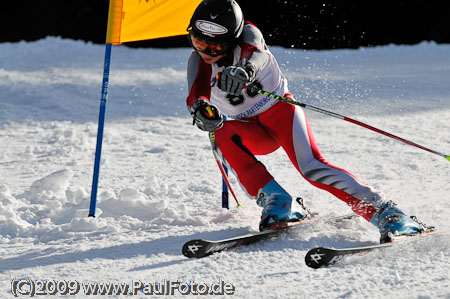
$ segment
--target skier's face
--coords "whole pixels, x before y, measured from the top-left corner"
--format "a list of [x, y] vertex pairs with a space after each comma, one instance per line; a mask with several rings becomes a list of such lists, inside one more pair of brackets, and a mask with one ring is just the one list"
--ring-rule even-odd
[[225, 48], [223, 45], [219, 44], [211, 44], [196, 38], [192, 32], [189, 33], [189, 38], [192, 46], [207, 64], [212, 64], [216, 62], [222, 58], [224, 56], [225, 52]]

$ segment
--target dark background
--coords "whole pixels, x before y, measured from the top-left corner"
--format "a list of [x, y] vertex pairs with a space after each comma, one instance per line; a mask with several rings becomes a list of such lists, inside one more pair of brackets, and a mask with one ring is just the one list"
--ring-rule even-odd
[[[240, 0], [239, 4], [244, 12], [245, 19], [257, 25], [262, 31], [268, 44], [294, 48], [313, 49], [353, 48], [390, 44], [414, 44], [424, 41], [434, 41], [438, 43], [450, 43], [450, 1], [418, 0], [381, 0], [377, 1], [357, 0], [321, 0], [265, 0], [261, 1], [251, 0]], [[43, 38], [49, 35], [98, 43], [105, 43], [107, 17], [109, 0], [51, 0], [27, 1], [13, 0], [2, 4], [2, 15], [0, 19], [0, 42], [17, 42], [22, 40], [31, 41]], [[125, 45], [132, 47], [170, 47], [189, 46], [185, 36], [130, 43]]]

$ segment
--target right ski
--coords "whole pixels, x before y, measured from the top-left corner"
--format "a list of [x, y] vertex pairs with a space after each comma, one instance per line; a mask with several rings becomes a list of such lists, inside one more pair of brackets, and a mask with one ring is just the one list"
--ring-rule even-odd
[[283, 232], [285, 232], [290, 229], [306, 223], [317, 222], [315, 221], [323, 220], [327, 223], [339, 222], [340, 221], [357, 217], [356, 213], [346, 215], [329, 218], [316, 216], [296, 222], [289, 222], [272, 229], [261, 231], [263, 232], [257, 232], [231, 238], [213, 241], [200, 239], [191, 240], [185, 243], [182, 249], [183, 255], [189, 258], [202, 258], [218, 252], [241, 246], [248, 245], [277, 236]]
[[395, 238], [393, 238], [391, 242], [371, 245], [359, 247], [343, 248], [337, 248], [317, 247], [309, 250], [305, 257], [305, 261], [306, 265], [312, 268], [317, 269], [323, 267], [327, 267], [333, 265], [348, 256], [354, 255], [358, 255], [362, 256], [372, 251], [386, 248], [394, 245], [401, 242], [402, 243], [409, 240], [418, 240], [422, 237], [436, 234], [440, 231], [432, 229], [432, 230], [421, 233], [416, 235], [410, 236], [402, 236]]
[[384, 248], [389, 247], [393, 245], [392, 243], [386, 243], [382, 244], [378, 244], [366, 246], [359, 247], [345, 248], [339, 248], [339, 249], [323, 247], [317, 247], [309, 250], [305, 257], [305, 261], [306, 265], [315, 269], [330, 266], [338, 262], [347, 256], [356, 254], [363, 255], [371, 251]]

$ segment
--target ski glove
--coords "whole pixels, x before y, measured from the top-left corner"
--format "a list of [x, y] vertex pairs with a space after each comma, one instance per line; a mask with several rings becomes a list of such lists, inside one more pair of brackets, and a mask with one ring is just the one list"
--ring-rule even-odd
[[193, 117], [193, 124], [196, 124], [199, 129], [206, 131], [212, 132], [219, 129], [223, 126], [223, 121], [222, 116], [218, 109], [213, 105], [209, 104], [209, 102], [204, 98], [198, 98], [194, 103], [191, 109], [191, 114]]
[[219, 88], [223, 91], [235, 96], [239, 96], [239, 95], [247, 83], [253, 81], [255, 73], [255, 66], [245, 58], [241, 60], [236, 64], [237, 65], [226, 67], [221, 75]]

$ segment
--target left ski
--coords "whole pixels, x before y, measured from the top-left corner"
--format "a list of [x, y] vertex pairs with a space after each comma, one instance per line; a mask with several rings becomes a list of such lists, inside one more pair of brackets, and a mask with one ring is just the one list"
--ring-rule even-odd
[[347, 215], [332, 217], [325, 217], [315, 216], [295, 222], [284, 223], [274, 228], [262, 231], [263, 232], [256, 232], [231, 238], [213, 241], [210, 240], [198, 239], [191, 240], [185, 243], [182, 249], [182, 254], [189, 258], [202, 258], [218, 252], [242, 246], [253, 244], [279, 235], [284, 232], [307, 223], [322, 221], [326, 223], [336, 223], [343, 220], [359, 217], [355, 214], [349, 214]]
[[305, 257], [306, 265], [310, 267], [315, 269], [323, 267], [327, 267], [339, 262], [344, 258], [348, 256], [354, 255], [358, 255], [362, 256], [372, 251], [382, 249], [393, 246], [401, 241], [411, 240], [426, 236], [433, 235], [437, 234], [440, 231], [434, 230], [430, 231], [419, 234], [412, 236], [407, 236], [392, 238], [392, 241], [388, 243], [378, 244], [360, 247], [344, 248], [337, 249], [333, 248], [321, 247], [317, 247], [309, 250]]

